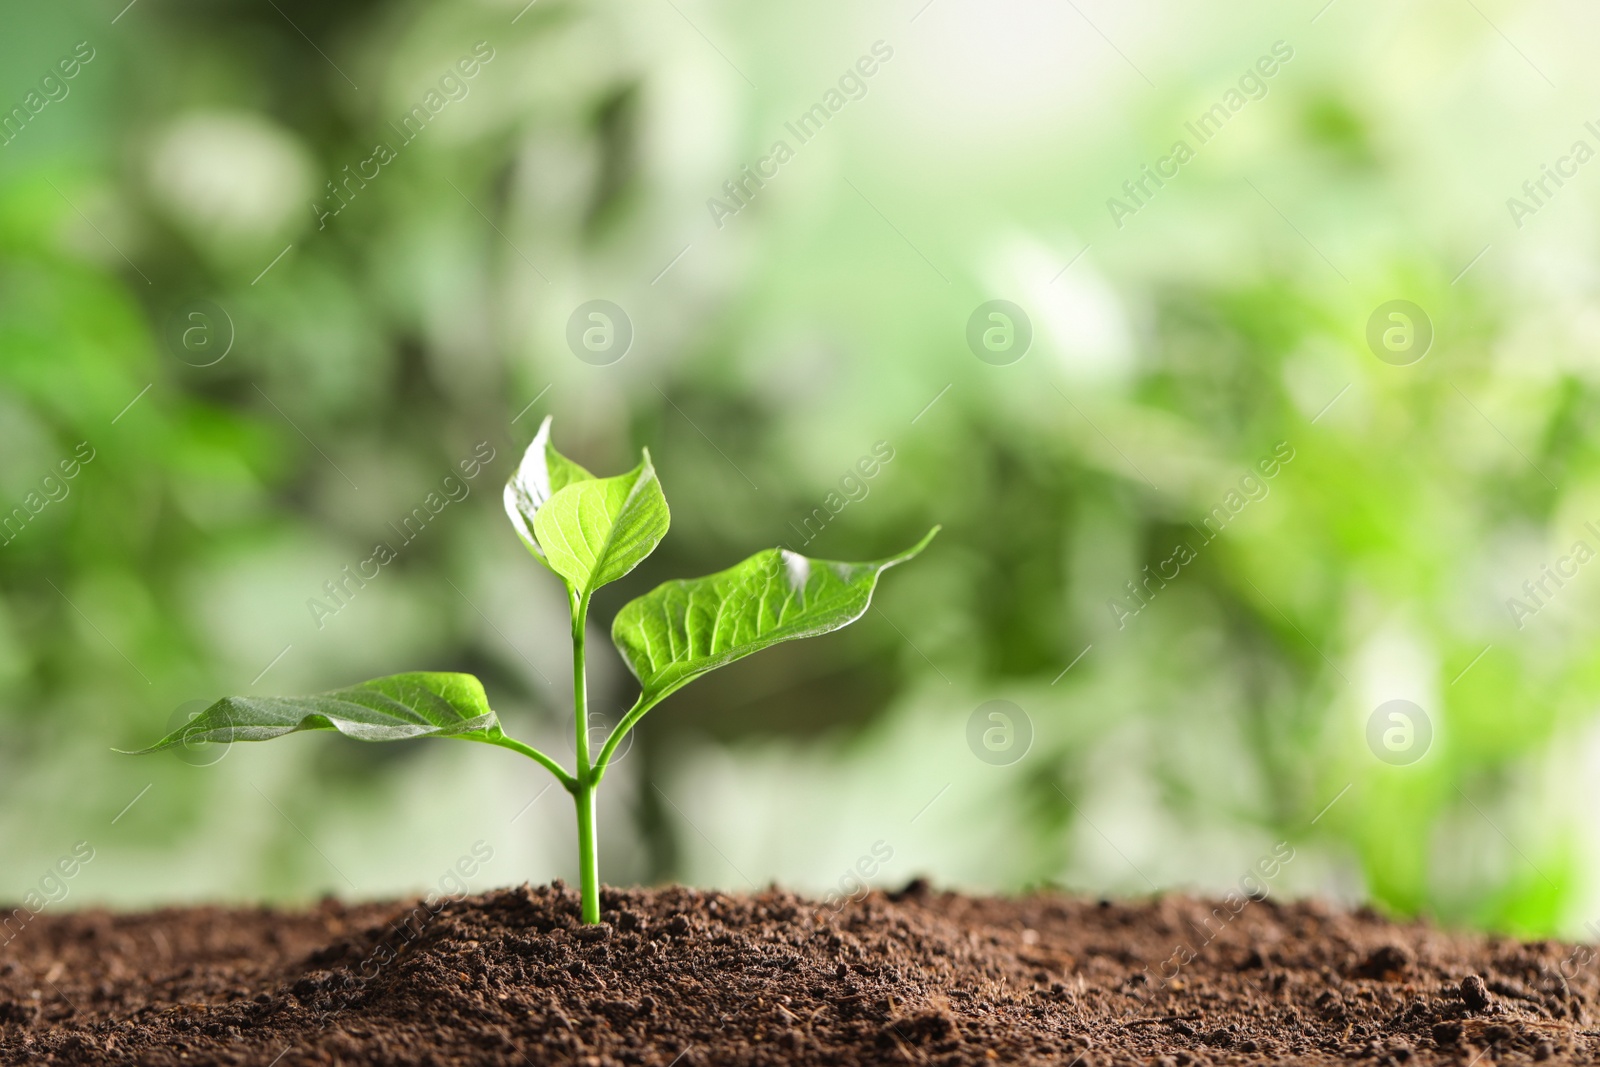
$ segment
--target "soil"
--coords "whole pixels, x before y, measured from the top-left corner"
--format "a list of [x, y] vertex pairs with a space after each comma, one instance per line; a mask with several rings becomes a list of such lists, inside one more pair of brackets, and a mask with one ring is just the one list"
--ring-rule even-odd
[[308, 911], [198, 908], [125, 915], [100, 911], [38, 915], [0, 953], [0, 1064], [516, 1065], [903, 1064], [1244, 1064], [1592, 1062], [1600, 1052], [1600, 978], [1586, 949], [1454, 933], [1321, 906], [1234, 897], [1222, 904], [1175, 896], [1124, 904], [1047, 895], [991, 900], [931, 891], [920, 881], [893, 895], [877, 893], [835, 909], [779, 890], [739, 896], [681, 888], [605, 892], [603, 926], [580, 927], [576, 892], [557, 883], [452, 900], [347, 906], [330, 900]]

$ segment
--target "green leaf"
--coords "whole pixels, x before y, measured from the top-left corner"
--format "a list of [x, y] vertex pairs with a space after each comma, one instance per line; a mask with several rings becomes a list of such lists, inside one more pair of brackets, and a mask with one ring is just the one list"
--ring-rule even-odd
[[654, 550], [669, 528], [670, 513], [647, 449], [640, 465], [634, 471], [615, 477], [576, 482], [554, 493], [536, 515], [534, 527], [537, 540], [546, 552], [546, 562], [577, 593], [585, 597], [596, 589], [625, 575]]
[[767, 549], [727, 570], [698, 579], [670, 581], [624, 606], [613, 622], [612, 639], [643, 688], [640, 708], [648, 707], [689, 682], [717, 668], [780, 642], [832, 632], [860, 618], [869, 606], [880, 573], [919, 554], [939, 531], [936, 526], [915, 546], [895, 556], [874, 562], [852, 563], [810, 559], [785, 549]]
[[424, 737], [451, 737], [499, 744], [504, 736], [477, 677], [459, 673], [415, 672], [384, 677], [330, 692], [306, 697], [230, 697], [220, 700], [183, 727], [136, 754], [157, 752], [177, 745], [209, 742], [262, 741], [304, 730], [335, 730], [361, 741], [390, 741]]
[[505, 509], [520, 537], [537, 558], [548, 564], [545, 553], [535, 536], [536, 515], [554, 494], [569, 485], [594, 479], [593, 475], [581, 466], [560, 454], [549, 442], [553, 417], [547, 415], [527, 450], [517, 470], [508, 481], [504, 493]]

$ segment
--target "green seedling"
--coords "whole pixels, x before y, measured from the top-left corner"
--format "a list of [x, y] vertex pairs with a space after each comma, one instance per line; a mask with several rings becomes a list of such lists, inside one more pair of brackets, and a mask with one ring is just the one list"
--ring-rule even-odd
[[653, 551], [668, 531], [670, 512], [647, 450], [633, 472], [600, 479], [556, 451], [549, 441], [551, 420], [547, 417], [505, 489], [505, 510], [531, 554], [563, 581], [570, 602], [576, 766], [570, 773], [550, 756], [505, 734], [478, 678], [462, 673], [416, 672], [383, 677], [327, 693], [304, 697], [227, 697], [145, 750], [146, 754], [182, 745], [266, 740], [304, 730], [334, 730], [361, 741], [391, 741], [425, 737], [457, 738], [511, 749], [539, 762], [574, 796], [578, 834], [582, 920], [600, 922], [595, 796], [619, 744], [647, 712], [682, 687], [713, 670], [777, 643], [836, 631], [865, 614], [881, 572], [919, 554], [937, 532], [937, 526], [909, 550], [880, 561], [856, 563], [814, 560], [784, 549], [767, 549], [724, 571], [701, 578], [669, 581], [624, 606], [613, 619], [612, 640], [641, 686], [639, 696], [591, 759], [587, 704], [585, 637], [590, 600], [597, 589], [626, 575]]

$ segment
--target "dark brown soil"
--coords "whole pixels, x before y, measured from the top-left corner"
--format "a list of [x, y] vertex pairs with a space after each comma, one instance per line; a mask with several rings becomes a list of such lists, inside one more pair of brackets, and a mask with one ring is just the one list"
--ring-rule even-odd
[[557, 884], [443, 902], [436, 915], [423, 904], [323, 905], [311, 911], [193, 909], [122, 915], [95, 911], [37, 917], [0, 954], [0, 1064], [586, 1064], [1012, 1064], [1402, 1063], [1592, 1062], [1600, 1051], [1600, 1032], [1591, 1026], [1600, 983], [1587, 950], [1444, 932], [1301, 903], [1244, 900], [1215, 906], [1179, 896], [1128, 905], [1045, 896], [1000, 901], [929, 892], [920, 885], [832, 909], [783, 892], [740, 896], [681, 889], [606, 892], [603, 928], [580, 928], [575, 893]]

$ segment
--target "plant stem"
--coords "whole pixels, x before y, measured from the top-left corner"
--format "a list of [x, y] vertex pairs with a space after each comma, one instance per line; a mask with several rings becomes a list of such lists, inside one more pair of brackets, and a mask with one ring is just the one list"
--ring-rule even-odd
[[535, 760], [555, 775], [562, 787], [569, 792], [576, 792], [577, 780], [569, 774], [552, 758], [522, 742], [502, 734], [490, 743], [519, 753]]
[[642, 716], [654, 706], [657, 701], [651, 699], [647, 702], [645, 693], [641, 693], [634, 705], [609, 735], [594, 762], [593, 777], [596, 784], [603, 780], [613, 754], [616, 748]]
[[592, 783], [580, 785], [575, 797], [579, 843], [581, 919], [584, 924], [596, 924], [600, 922], [599, 881], [597, 854], [595, 807], [595, 789]]
[[587, 595], [573, 595], [571, 603], [572, 615], [573, 671], [576, 765], [576, 786], [573, 792], [576, 808], [580, 872], [581, 918], [584, 924], [600, 923], [599, 883], [595, 810], [595, 790], [597, 781], [590, 763], [587, 712], [585, 637], [587, 612], [589, 604]]

